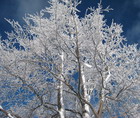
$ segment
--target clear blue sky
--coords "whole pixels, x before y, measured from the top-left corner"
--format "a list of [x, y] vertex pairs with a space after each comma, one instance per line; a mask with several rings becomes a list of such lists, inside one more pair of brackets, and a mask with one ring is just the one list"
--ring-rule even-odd
[[[115, 22], [116, 22], [123, 25], [124, 35], [127, 39], [130, 44], [134, 43], [138, 43], [140, 47], [140, 0], [102, 0], [102, 3], [104, 8], [110, 5], [110, 7], [114, 9], [115, 10], [108, 12], [110, 13], [106, 13], [106, 18], [108, 22], [106, 23], [110, 24], [113, 18]], [[48, 6], [48, 0], [0, 0], [0, 33], [5, 39], [4, 31], [9, 31], [11, 30], [10, 26], [4, 19], [4, 18], [13, 19], [20, 22], [21, 23], [23, 23], [22, 17], [27, 13], [33, 14]], [[82, 4], [78, 7], [81, 11], [80, 15], [83, 16], [87, 7], [97, 6], [97, 3], [100, 1], [98, 0], [82, 0]]]

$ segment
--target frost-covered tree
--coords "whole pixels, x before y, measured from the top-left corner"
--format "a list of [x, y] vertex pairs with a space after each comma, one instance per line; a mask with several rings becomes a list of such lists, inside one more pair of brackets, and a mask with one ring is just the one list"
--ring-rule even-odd
[[[128, 45], [124, 43], [125, 39], [122, 35], [122, 26], [113, 22], [108, 26], [104, 17], [103, 13], [110, 10], [110, 8], [103, 9], [100, 3], [97, 8], [90, 8], [83, 18], [81, 18], [76, 14], [80, 11], [76, 7], [81, 3], [77, 0], [50, 0], [50, 7], [42, 10], [40, 13], [32, 15], [27, 15], [24, 19], [26, 24], [22, 27], [19, 23], [11, 20], [7, 20], [13, 28], [13, 32], [7, 33], [7, 40], [1, 40], [0, 51], [0, 105], [1, 103], [0, 111], [2, 115], [10, 118], [32, 118], [36, 117], [43, 118], [95, 118], [128, 117], [134, 118], [138, 117], [140, 110], [140, 92], [140, 52], [137, 48], [137, 45]], [[45, 17], [49, 15], [49, 17]]]

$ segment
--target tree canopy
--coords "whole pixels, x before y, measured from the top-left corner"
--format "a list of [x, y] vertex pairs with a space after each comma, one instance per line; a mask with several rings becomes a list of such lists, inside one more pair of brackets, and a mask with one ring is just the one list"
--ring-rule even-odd
[[28, 14], [24, 17], [25, 25], [20, 25], [17, 21], [6, 19], [11, 25], [13, 29], [11, 32], [6, 32], [8, 38], [4, 40], [1, 39], [0, 52], [0, 113], [1, 117], [18, 118], [119, 118], [117, 117], [125, 118], [129, 117], [134, 118], [138, 117], [140, 112], [140, 52], [136, 44], [130, 45], [123, 42], [127, 40], [122, 34], [122, 26], [113, 22], [113, 20], [110, 26], [106, 24], [106, 20], [103, 13], [111, 10], [109, 7], [103, 8], [100, 2], [97, 8], [88, 8], [83, 18], [81, 18], [76, 14], [80, 11], [76, 8], [81, 2], [77, 0], [50, 0], [50, 7], [42, 10], [38, 13], [33, 15]]

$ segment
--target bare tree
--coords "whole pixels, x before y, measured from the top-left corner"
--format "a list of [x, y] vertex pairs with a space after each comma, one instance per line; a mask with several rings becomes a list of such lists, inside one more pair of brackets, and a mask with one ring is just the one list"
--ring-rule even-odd
[[[36, 116], [40, 118], [99, 118], [108, 117], [112, 118], [121, 116], [126, 117], [137, 117], [139, 112], [139, 100], [140, 96], [139, 92], [140, 88], [139, 78], [140, 72], [140, 53], [136, 45], [130, 45], [124, 44], [125, 38], [121, 35], [122, 31], [122, 26], [113, 22], [110, 26], [107, 25], [103, 13], [110, 10], [110, 7], [103, 9], [100, 3], [96, 9], [89, 8], [84, 18], [80, 18], [77, 14], [78, 11], [77, 6], [81, 3], [76, 0], [50, 0], [50, 7], [40, 11], [40, 13], [32, 15], [27, 15], [24, 19], [26, 24], [22, 27], [16, 21], [7, 20], [13, 28], [13, 31], [7, 34], [8, 39], [1, 42], [0, 51], [0, 69], [1, 93], [0, 97], [1, 99], [0, 103], [3, 107], [0, 109], [7, 117], [22, 118], [32, 118]], [[49, 17], [45, 17], [47, 13], [51, 15]], [[8, 116], [9, 113], [12, 116]]]

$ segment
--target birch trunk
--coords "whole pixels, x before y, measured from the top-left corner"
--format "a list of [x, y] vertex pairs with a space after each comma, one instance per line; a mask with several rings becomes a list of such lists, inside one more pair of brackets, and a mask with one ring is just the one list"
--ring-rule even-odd
[[107, 87], [106, 84], [107, 84], [109, 80], [111, 75], [110, 72], [111, 71], [108, 71], [108, 75], [107, 76], [103, 82], [103, 84], [104, 88], [102, 88], [101, 93], [101, 98], [99, 106], [98, 113], [99, 118], [103, 117], [102, 116], [103, 110], [103, 105], [105, 101], [105, 88]]
[[61, 73], [60, 77], [62, 81], [59, 82], [58, 95], [58, 109], [60, 117], [61, 118], [65, 118], [65, 112], [64, 108], [63, 95], [63, 81], [62, 83], [63, 79], [63, 75], [62, 77], [63, 73], [63, 68], [64, 56], [64, 52], [62, 52], [61, 59], [62, 63], [61, 61]]
[[[81, 80], [83, 87], [82, 85], [83, 95], [84, 99], [89, 102], [90, 100], [90, 95], [88, 95], [87, 90], [87, 88], [85, 84], [86, 83], [86, 79], [84, 73], [84, 68], [82, 65], [81, 70], [82, 82]], [[89, 105], [84, 103], [83, 106], [82, 110], [83, 112], [83, 118], [90, 118], [90, 109]]]

